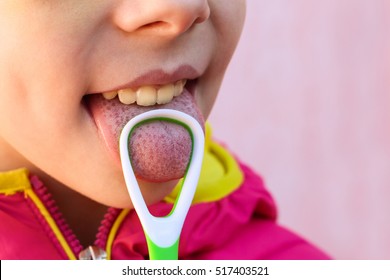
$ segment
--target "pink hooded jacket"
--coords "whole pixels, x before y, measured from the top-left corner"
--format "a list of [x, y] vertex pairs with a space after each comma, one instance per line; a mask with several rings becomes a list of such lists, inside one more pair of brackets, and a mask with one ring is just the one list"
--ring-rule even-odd
[[[265, 188], [262, 179], [244, 164], [238, 164], [242, 177], [239, 186], [223, 197], [216, 200], [194, 203], [189, 212], [181, 236], [179, 248], [179, 259], [329, 259], [327, 255], [300, 237], [276, 223], [277, 212], [274, 202]], [[0, 259], [78, 259], [79, 253], [84, 249], [65, 221], [47, 189], [37, 177], [29, 174], [27, 170], [23, 169], [0, 174]], [[143, 231], [135, 211], [110, 208], [104, 218], [96, 236], [95, 246], [103, 249], [107, 254], [107, 259], [148, 259], [148, 252]], [[157, 215], [166, 214], [170, 211], [170, 203], [161, 202], [151, 207], [150, 212]]]

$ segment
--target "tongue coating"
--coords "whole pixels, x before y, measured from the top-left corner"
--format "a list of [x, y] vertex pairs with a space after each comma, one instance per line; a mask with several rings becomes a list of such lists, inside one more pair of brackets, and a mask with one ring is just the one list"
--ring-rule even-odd
[[[137, 178], [152, 182], [164, 182], [180, 178], [184, 176], [191, 154], [192, 145], [191, 138], [187, 130], [180, 125], [164, 121], [155, 121], [141, 125], [135, 129], [130, 138], [129, 143], [129, 155], [133, 168], [135, 174]], [[125, 105], [119, 102], [117, 98], [113, 100], [106, 100], [100, 95], [96, 94], [91, 96], [89, 104], [92, 115], [109, 150], [119, 162], [119, 148], [118, 144], [121, 131], [128, 121], [137, 115], [150, 110], [157, 109], [174, 109], [188, 114], [193, 117], [203, 126], [204, 122], [203, 118], [191, 94], [185, 90], [182, 95], [175, 98], [169, 104], [147, 107], [143, 107], [136, 105]]]
[[151, 181], [167, 181], [180, 178], [183, 176], [190, 157], [192, 145], [190, 136], [186, 129], [179, 125], [166, 122], [159, 121], [152, 123], [143, 125], [137, 128], [132, 135], [129, 142], [129, 150], [130, 156], [135, 173], [140, 179]]

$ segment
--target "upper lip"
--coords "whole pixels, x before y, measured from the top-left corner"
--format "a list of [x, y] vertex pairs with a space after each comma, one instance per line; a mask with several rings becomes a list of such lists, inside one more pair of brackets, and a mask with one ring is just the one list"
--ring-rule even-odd
[[183, 65], [179, 67], [173, 72], [169, 73], [161, 69], [156, 69], [148, 72], [136, 78], [129, 82], [120, 85], [115, 87], [108, 90], [102, 91], [105, 92], [116, 91], [121, 89], [134, 88], [132, 89], [138, 88], [142, 86], [149, 85], [163, 85], [177, 82], [177, 81], [186, 79], [187, 80], [194, 80], [200, 76], [199, 72], [193, 67], [189, 65]]

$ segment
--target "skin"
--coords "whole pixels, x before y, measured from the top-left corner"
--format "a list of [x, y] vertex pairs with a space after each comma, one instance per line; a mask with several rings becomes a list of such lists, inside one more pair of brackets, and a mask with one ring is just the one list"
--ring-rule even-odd
[[[182, 64], [192, 65], [201, 75], [197, 83], [195, 99], [205, 119], [209, 116], [226, 69], [239, 39], [245, 15], [245, 0], [224, 1], [218, 0], [165, 0], [163, 5], [157, 0], [70, 0], [56, 1], [34, 0], [1, 0], [0, 6], [0, 134], [0, 172], [25, 167], [40, 177], [52, 193], [65, 217], [83, 244], [92, 243], [100, 221], [108, 206], [123, 208], [132, 207], [124, 182], [121, 168], [113, 160], [94, 122], [84, 104], [85, 94], [98, 93], [117, 88], [152, 70], [161, 69], [169, 74]], [[150, 183], [140, 181], [140, 186], [147, 204], [159, 201], [171, 191], [176, 182]]]

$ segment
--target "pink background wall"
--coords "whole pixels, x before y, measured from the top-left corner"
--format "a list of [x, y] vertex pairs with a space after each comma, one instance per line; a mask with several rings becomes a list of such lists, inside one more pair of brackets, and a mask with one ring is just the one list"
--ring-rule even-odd
[[279, 205], [281, 223], [293, 229], [326, 250], [334, 257], [340, 259], [390, 259], [390, 30], [390, 0], [248, 0], [247, 22], [240, 45], [229, 70], [215, 109], [210, 119], [214, 127], [215, 136], [225, 142], [244, 160], [261, 173]]

